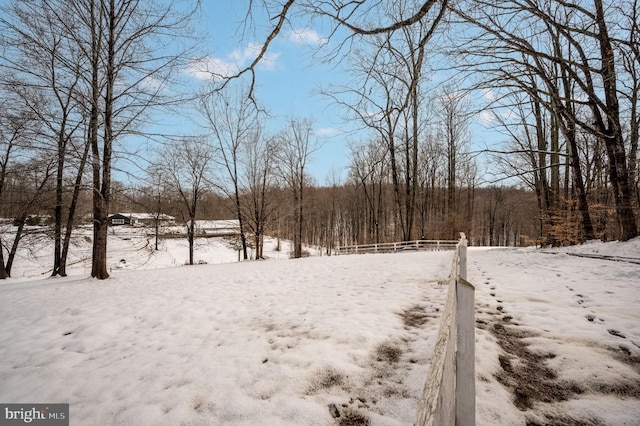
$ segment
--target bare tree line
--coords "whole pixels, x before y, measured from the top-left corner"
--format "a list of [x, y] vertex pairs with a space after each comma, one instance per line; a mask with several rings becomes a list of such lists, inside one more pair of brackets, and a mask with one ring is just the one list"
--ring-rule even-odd
[[[506, 151], [512, 150], [513, 155], [501, 155], [497, 160], [505, 165], [505, 173], [519, 174], [537, 194], [542, 237], [549, 243], [574, 243], [597, 237], [628, 239], [637, 237], [638, 188], [637, 165], [638, 123], [638, 5], [636, 1], [606, 2], [599, 0], [574, 3], [528, 0], [524, 1], [459, 3], [453, 12], [469, 31], [456, 55], [461, 68], [483, 77], [476, 87], [493, 91], [495, 100], [492, 106], [499, 123], [509, 134]], [[559, 236], [574, 224], [578, 231], [569, 236]]]

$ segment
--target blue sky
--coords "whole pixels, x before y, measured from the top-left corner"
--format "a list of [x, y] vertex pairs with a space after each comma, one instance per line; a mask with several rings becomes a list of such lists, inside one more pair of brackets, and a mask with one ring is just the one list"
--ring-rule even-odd
[[[319, 185], [327, 184], [327, 178], [334, 170], [345, 176], [349, 162], [347, 139], [353, 137], [346, 134], [347, 129], [341, 117], [342, 111], [320, 95], [314, 94], [320, 87], [343, 80], [345, 76], [339, 65], [322, 63], [311, 56], [314, 50], [327, 41], [324, 35], [313, 29], [297, 26], [294, 19], [290, 26], [285, 26], [280, 34], [271, 44], [266, 58], [258, 67], [256, 75], [257, 98], [269, 111], [272, 117], [269, 121], [267, 131], [276, 132], [284, 126], [284, 122], [291, 117], [312, 118], [315, 123], [314, 129], [322, 147], [313, 154], [308, 169]], [[202, 26], [207, 35], [208, 56], [184, 72], [202, 83], [211, 76], [205, 70], [230, 75], [251, 62], [256, 56], [265, 37], [265, 28], [256, 27], [255, 36], [246, 32], [242, 38], [242, 23], [246, 9], [246, 2], [217, 1], [203, 5]], [[256, 16], [256, 24], [267, 22], [263, 16]]]

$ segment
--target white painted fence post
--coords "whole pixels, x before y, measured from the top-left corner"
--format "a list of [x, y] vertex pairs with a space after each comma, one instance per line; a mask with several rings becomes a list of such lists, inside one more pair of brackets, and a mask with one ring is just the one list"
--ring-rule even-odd
[[460, 239], [458, 248], [459, 262], [459, 276], [465, 280], [467, 280], [467, 242], [465, 234], [461, 232], [460, 235]]
[[475, 426], [475, 294], [475, 288], [467, 280], [467, 242], [465, 236], [462, 232], [459, 247], [459, 276], [456, 280], [456, 296], [457, 300], [456, 307], [457, 334], [456, 369], [456, 412], [455, 417], [457, 426]]

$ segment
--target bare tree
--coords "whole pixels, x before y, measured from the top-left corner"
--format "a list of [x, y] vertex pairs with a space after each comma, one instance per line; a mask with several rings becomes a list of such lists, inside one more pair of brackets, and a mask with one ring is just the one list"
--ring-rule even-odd
[[[72, 16], [60, 15], [58, 2], [47, 0], [39, 0], [34, 2], [14, 2], [4, 9], [4, 16], [0, 21], [5, 33], [4, 43], [7, 48], [4, 64], [3, 84], [14, 92], [20, 100], [43, 125], [41, 138], [49, 141], [56, 158], [56, 176], [54, 218], [54, 262], [52, 275], [66, 275], [66, 258], [70, 241], [70, 229], [73, 223], [86, 156], [87, 149], [81, 146], [74, 146], [74, 141], [81, 141], [84, 119], [83, 109], [78, 101], [78, 87], [82, 77], [83, 57], [71, 35], [78, 28]], [[66, 190], [64, 181], [68, 162], [73, 154], [80, 158], [70, 207], [67, 211], [67, 228], [63, 239], [63, 195]]]
[[106, 265], [108, 216], [110, 207], [111, 175], [115, 145], [116, 141], [130, 133], [152, 107], [162, 106], [175, 101], [164, 89], [176, 72], [185, 61], [189, 49], [179, 44], [188, 38], [185, 30], [189, 23], [195, 1], [144, 2], [140, 0], [73, 0], [64, 9], [69, 11], [65, 15], [75, 16], [78, 23], [77, 31], [73, 31], [73, 38], [85, 59], [84, 80], [81, 94], [86, 106], [88, 121], [87, 139], [90, 146], [92, 177], [94, 233], [91, 276], [103, 280], [109, 276]]
[[[355, 181], [358, 187], [362, 189], [368, 208], [366, 215], [368, 234], [372, 236], [371, 241], [377, 243], [382, 242], [383, 231], [385, 224], [383, 221], [383, 215], [385, 187], [389, 185], [388, 162], [386, 146], [375, 141], [371, 141], [365, 145], [353, 145], [351, 148], [351, 159], [350, 175]], [[364, 242], [368, 242], [369, 238], [365, 238]]]
[[[36, 142], [40, 133], [40, 123], [27, 107], [11, 95], [9, 95], [0, 102], [0, 207], [5, 211], [11, 211], [16, 228], [12, 243], [5, 243], [0, 235], [0, 279], [5, 279], [10, 275], [20, 242], [23, 236], [25, 226], [30, 215], [42, 211], [49, 199], [48, 195], [51, 191], [50, 184], [56, 161], [49, 156], [46, 147], [39, 146]], [[7, 251], [6, 263], [4, 255], [5, 247]]]
[[[203, 97], [201, 101], [201, 110], [205, 118], [214, 141], [218, 148], [219, 157], [226, 176], [221, 180], [220, 187], [228, 196], [234, 200], [234, 213], [239, 223], [240, 238], [244, 260], [248, 260], [247, 245], [245, 230], [245, 220], [241, 206], [241, 191], [240, 182], [243, 164], [241, 156], [246, 152], [245, 146], [255, 145], [260, 136], [259, 112], [255, 102], [249, 99], [245, 90], [241, 89], [233, 95], [229, 94], [232, 87], [228, 86], [226, 92], [214, 92]], [[229, 181], [228, 185], [223, 183]]]
[[215, 153], [215, 149], [199, 138], [185, 138], [176, 141], [166, 147], [161, 153], [156, 161], [156, 167], [166, 177], [168, 185], [177, 192], [183, 209], [183, 220], [186, 226], [189, 246], [189, 265], [193, 265], [194, 259], [194, 241], [196, 233], [196, 220], [199, 203], [207, 191], [208, 182], [211, 177]]
[[[353, 56], [353, 64], [354, 84], [347, 88], [340, 88], [328, 94], [335, 100], [337, 104], [346, 108], [352, 121], [358, 122], [374, 134], [373, 139], [382, 144], [390, 174], [392, 184], [397, 228], [402, 239], [409, 239], [412, 207], [410, 178], [412, 174], [411, 161], [403, 161], [403, 153], [411, 159], [412, 146], [403, 130], [406, 129], [407, 103], [406, 81], [402, 79], [404, 71], [391, 52], [390, 41], [381, 35], [375, 38], [377, 48], [357, 50]], [[354, 97], [357, 101], [353, 102]]]
[[[340, 105], [348, 110], [352, 119], [377, 133], [376, 140], [385, 145], [394, 193], [399, 237], [405, 240], [413, 239], [418, 188], [418, 163], [421, 141], [425, 140], [427, 108], [424, 70], [427, 63], [426, 45], [435, 32], [431, 22], [418, 20], [411, 25], [400, 27], [396, 30], [374, 34], [362, 39], [357, 48], [353, 48], [349, 63], [350, 71], [354, 76], [354, 82], [348, 87], [326, 92]], [[375, 9], [381, 16], [391, 21], [416, 5], [412, 1], [403, 1]]]
[[243, 156], [243, 172], [240, 176], [244, 193], [242, 207], [244, 216], [247, 220], [247, 227], [253, 232], [256, 251], [255, 259], [264, 259], [264, 238], [269, 220], [277, 207], [277, 200], [275, 184], [275, 145], [273, 139], [265, 139], [259, 133], [254, 135], [253, 139], [243, 146], [245, 152]]
[[155, 240], [154, 247], [157, 252], [158, 248], [161, 221], [164, 216], [163, 209], [163, 202], [168, 195], [169, 187], [167, 180], [166, 172], [162, 166], [152, 165], [147, 171], [147, 177], [149, 185], [143, 192], [149, 197], [149, 203], [146, 204], [146, 209], [153, 212], [154, 218], [154, 232]]
[[302, 258], [302, 242], [304, 215], [304, 189], [308, 181], [306, 169], [310, 157], [319, 147], [318, 143], [313, 134], [312, 120], [308, 118], [291, 118], [288, 122], [286, 127], [277, 135], [277, 147], [274, 151], [280, 176], [291, 193], [293, 200], [294, 231], [293, 232], [294, 258]]
[[438, 96], [437, 109], [436, 114], [438, 133], [445, 147], [447, 166], [447, 217], [450, 233], [449, 238], [455, 238], [461, 230], [460, 225], [458, 196], [457, 192], [460, 170], [464, 164], [470, 141], [469, 129], [468, 125], [470, 117], [470, 106], [465, 92], [455, 89], [451, 86], [445, 86]]
[[13, 242], [9, 250], [5, 268], [6, 274], [10, 275], [19, 244], [23, 236], [25, 226], [30, 215], [38, 212], [46, 201], [48, 193], [51, 189], [49, 184], [55, 167], [55, 162], [48, 158], [36, 158], [18, 165], [20, 171], [18, 181], [21, 181], [20, 187], [22, 188], [21, 201], [18, 207], [19, 216], [15, 218], [14, 223], [17, 227]]
[[27, 216], [34, 205], [41, 195], [42, 190], [48, 182], [51, 175], [51, 160], [39, 161], [37, 156], [44, 151], [35, 148], [32, 142], [39, 128], [33, 116], [28, 109], [22, 109], [17, 106], [23, 105], [14, 97], [8, 95], [0, 101], [0, 204], [6, 204], [6, 191], [9, 181], [27, 180], [32, 177], [38, 188], [34, 191], [24, 191], [19, 202], [20, 206], [14, 210], [17, 214], [16, 220], [18, 227], [11, 246], [6, 263], [4, 256], [4, 244], [0, 235], [0, 279], [6, 279], [11, 273], [11, 269]]
[[442, 207], [445, 201], [441, 195], [446, 183], [445, 177], [447, 174], [443, 167], [447, 162], [444, 148], [437, 138], [437, 131], [434, 127], [431, 134], [427, 135], [420, 147], [419, 161], [418, 166], [419, 173], [418, 177], [419, 193], [417, 200], [417, 209], [419, 213], [419, 228], [421, 236], [432, 235], [438, 238], [445, 235], [439, 231], [445, 231], [445, 213]]

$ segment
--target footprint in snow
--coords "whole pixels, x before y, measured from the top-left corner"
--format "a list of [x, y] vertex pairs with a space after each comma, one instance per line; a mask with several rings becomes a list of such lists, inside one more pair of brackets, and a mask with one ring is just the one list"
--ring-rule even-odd
[[607, 330], [611, 335], [625, 339], [627, 337], [623, 334], [617, 330], [613, 329], [609, 329]]

